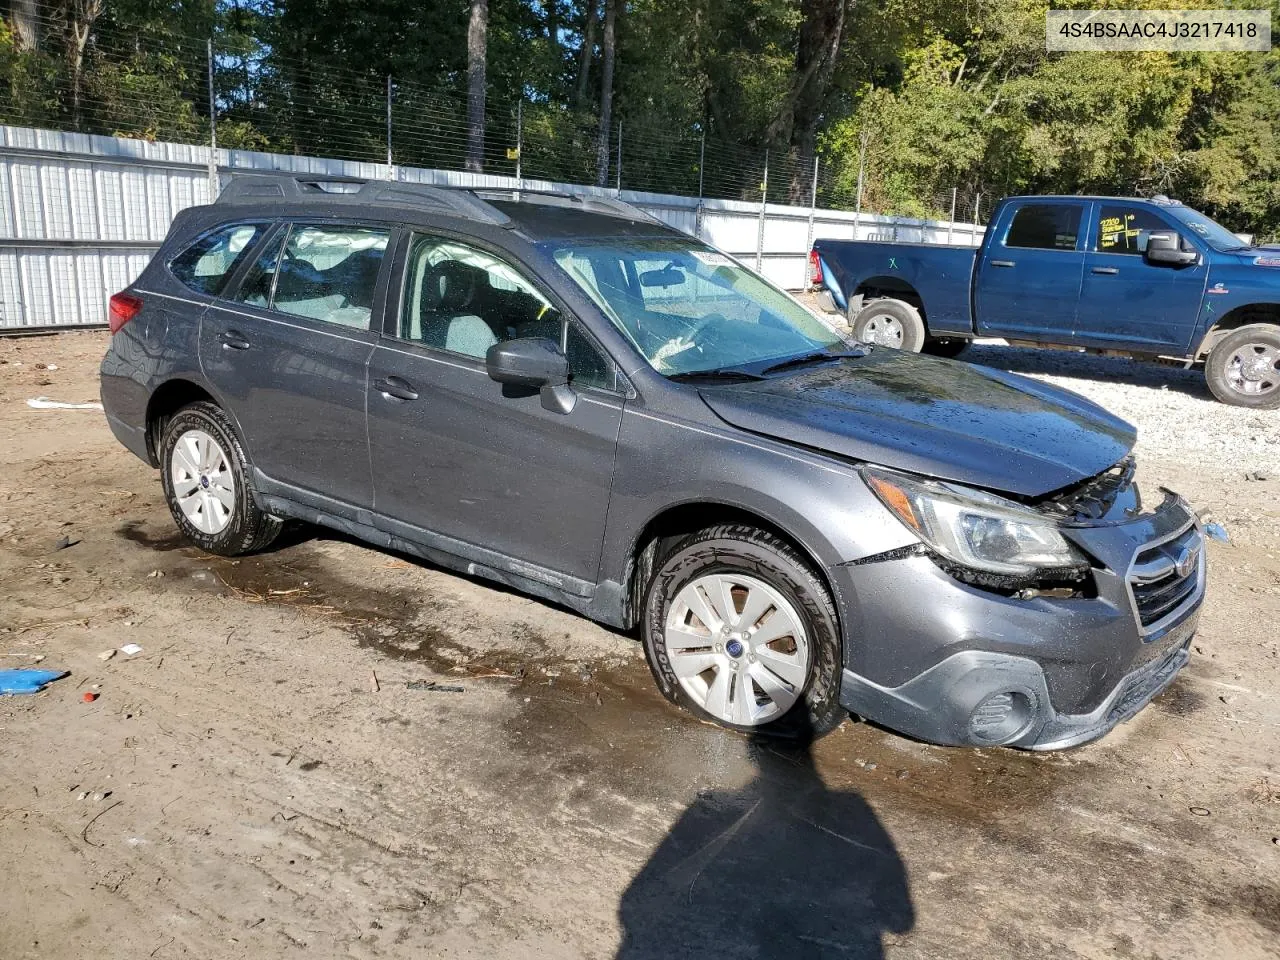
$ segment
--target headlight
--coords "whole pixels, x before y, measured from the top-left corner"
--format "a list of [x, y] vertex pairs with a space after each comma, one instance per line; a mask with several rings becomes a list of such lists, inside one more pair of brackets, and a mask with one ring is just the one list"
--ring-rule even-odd
[[1020, 578], [1046, 574], [1058, 576], [1084, 575], [1088, 568], [1087, 558], [1061, 535], [1056, 523], [1034, 510], [985, 492], [953, 484], [922, 480], [875, 468], [864, 468], [863, 477], [885, 506], [942, 557], [970, 570]]

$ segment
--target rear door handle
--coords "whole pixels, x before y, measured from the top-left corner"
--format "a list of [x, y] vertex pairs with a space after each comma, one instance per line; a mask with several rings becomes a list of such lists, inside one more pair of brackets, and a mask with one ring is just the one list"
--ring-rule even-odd
[[221, 334], [221, 338], [223, 349], [246, 350], [250, 348], [251, 344], [239, 331], [233, 330], [227, 330]]
[[1118, 275], [1118, 268], [1112, 267], [1098, 267], [1096, 266], [1091, 269], [1092, 274], [1109, 275]]
[[991, 266], [1009, 268], [1015, 266], [1015, 261], [1005, 260], [990, 260], [989, 262]]
[[419, 395], [408, 382], [394, 376], [374, 380], [373, 387], [386, 397], [404, 400], [417, 400]]

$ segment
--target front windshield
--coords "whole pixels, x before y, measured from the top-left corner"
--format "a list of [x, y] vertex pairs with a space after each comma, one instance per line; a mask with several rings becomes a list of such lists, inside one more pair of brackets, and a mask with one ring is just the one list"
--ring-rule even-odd
[[1202, 214], [1185, 206], [1168, 207], [1166, 211], [1185, 225], [1212, 248], [1218, 252], [1248, 249], [1249, 245], [1221, 225]]
[[555, 260], [634, 344], [657, 371], [667, 375], [700, 373], [782, 360], [844, 344], [840, 336], [795, 301], [730, 258], [691, 239], [664, 237], [606, 242], [583, 242], [553, 248]]

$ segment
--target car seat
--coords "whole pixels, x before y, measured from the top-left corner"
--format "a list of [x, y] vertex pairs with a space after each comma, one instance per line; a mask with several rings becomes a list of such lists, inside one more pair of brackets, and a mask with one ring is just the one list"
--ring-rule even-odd
[[447, 260], [430, 268], [423, 282], [420, 303], [422, 342], [426, 345], [483, 359], [489, 347], [499, 342], [499, 337], [479, 313], [478, 293], [482, 285], [487, 285], [487, 274], [482, 269], [454, 260]]

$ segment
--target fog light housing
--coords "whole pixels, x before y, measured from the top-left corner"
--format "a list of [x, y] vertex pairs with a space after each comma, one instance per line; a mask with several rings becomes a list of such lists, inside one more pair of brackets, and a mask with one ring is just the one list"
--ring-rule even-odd
[[1020, 691], [1002, 691], [988, 696], [975, 707], [970, 716], [969, 733], [976, 743], [996, 745], [1012, 742], [1026, 733], [1034, 719], [1035, 711], [1032, 699]]

